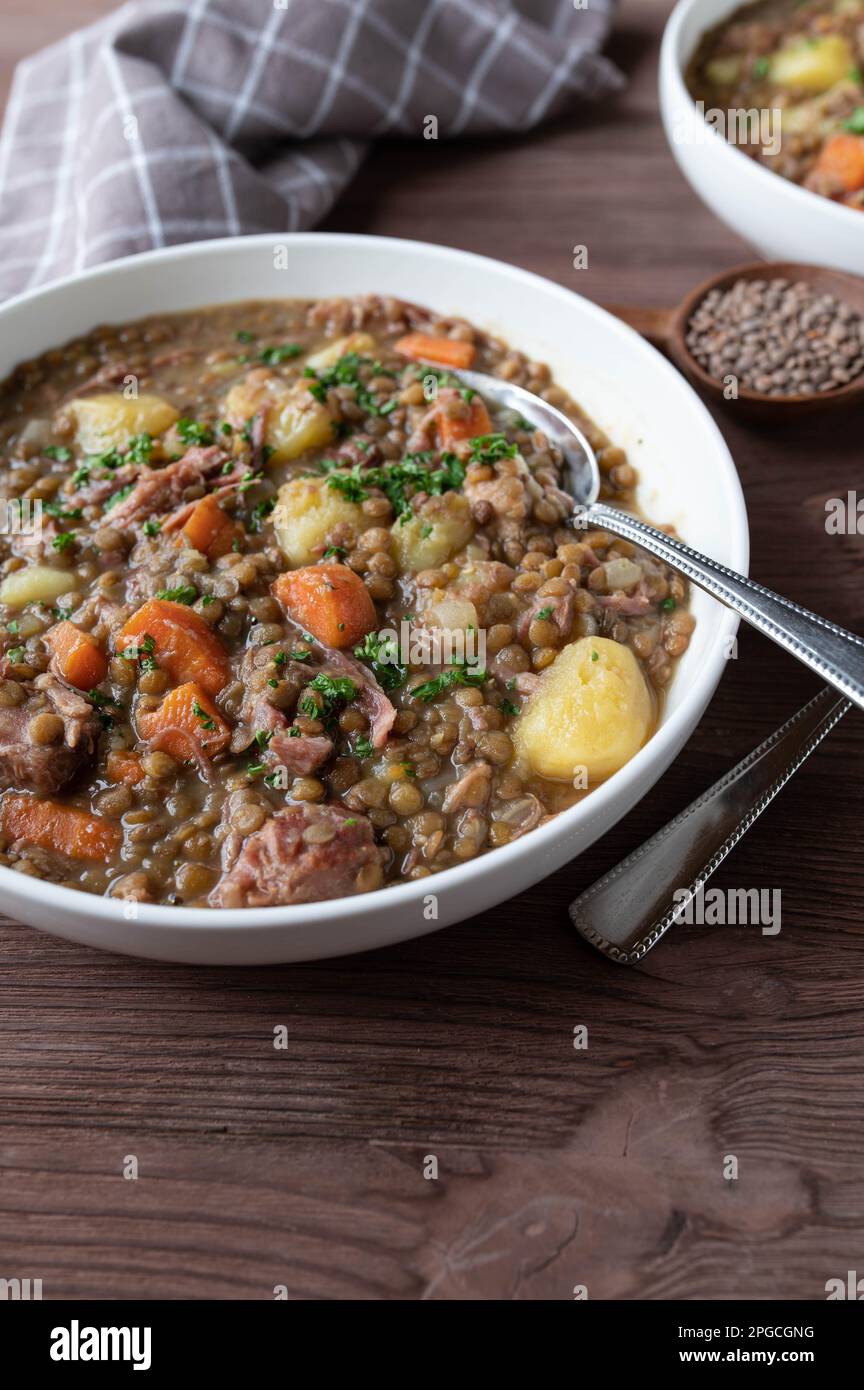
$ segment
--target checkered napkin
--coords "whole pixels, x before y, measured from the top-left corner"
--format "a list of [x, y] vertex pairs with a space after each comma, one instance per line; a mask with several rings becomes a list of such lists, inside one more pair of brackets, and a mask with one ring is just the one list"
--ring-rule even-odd
[[371, 139], [385, 134], [427, 139], [527, 130], [582, 98], [595, 98], [623, 85], [619, 72], [598, 52], [609, 30], [613, 0], [441, 0], [138, 0], [21, 63], [16, 72], [0, 143], [0, 297], [119, 256], [200, 238], [308, 228], [322, 218], [359, 167]]

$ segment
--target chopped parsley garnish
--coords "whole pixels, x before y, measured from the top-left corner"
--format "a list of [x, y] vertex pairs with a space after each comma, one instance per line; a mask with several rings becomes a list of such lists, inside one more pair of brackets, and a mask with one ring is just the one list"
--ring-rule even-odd
[[156, 596], [159, 599], [181, 603], [187, 605], [192, 605], [196, 600], [198, 596], [198, 590], [192, 585], [182, 585], [173, 589], [169, 589], [157, 591]]
[[193, 713], [200, 723], [205, 731], [212, 731], [216, 727], [214, 719], [205, 711], [197, 700], [193, 702]]
[[227, 421], [223, 421], [219, 427], [219, 431], [222, 435], [229, 436], [233, 433], [233, 427], [231, 423]]
[[48, 458], [60, 462], [69, 462], [72, 457], [71, 450], [64, 446], [58, 446], [53, 445], [45, 447], [42, 451], [43, 455]]
[[161, 531], [161, 522], [152, 519], [148, 519], [144, 524], [143, 529], [145, 535], [149, 537], [154, 537]]
[[284, 651], [279, 651], [273, 658], [273, 664], [277, 666], [283, 665], [286, 659], [286, 655]]
[[260, 773], [264, 770], [264, 764], [259, 763], [255, 764], [248, 764], [246, 770], [249, 775], [254, 776]]
[[864, 106], [860, 106], [855, 108], [852, 114], [843, 124], [844, 129], [851, 133], [859, 135], [864, 135]]
[[254, 339], [255, 335], [248, 331], [244, 330], [240, 330], [235, 333], [235, 340], [245, 344], [251, 343]]
[[176, 422], [176, 429], [182, 440], [189, 445], [196, 445], [207, 446], [213, 444], [213, 434], [210, 428], [188, 418], [184, 416]]
[[120, 502], [130, 495], [134, 488], [135, 484], [129, 483], [106, 499], [103, 510], [107, 512], [117, 505]]
[[672, 611], [677, 607], [676, 600], [672, 597], [668, 597], [662, 601], [660, 607], [667, 611]]
[[215, 597], [212, 595], [206, 594], [201, 597], [201, 603], [203, 607], [207, 607], [216, 601]]
[[[359, 376], [358, 370], [361, 366], [370, 365], [374, 368], [381, 366], [371, 359], [354, 353], [350, 353], [343, 356], [331, 367], [319, 372], [307, 366], [304, 373], [308, 389], [315, 399], [323, 403], [329, 388], [340, 386], [348, 386], [354, 389], [356, 403], [369, 415], [376, 416], [389, 413], [387, 406], [378, 407], [373, 395]], [[391, 375], [377, 370], [376, 375], [384, 374]], [[391, 405], [389, 409], [396, 408]]]
[[357, 737], [354, 747], [354, 752], [358, 758], [367, 758], [373, 753], [373, 746], [370, 740], [364, 736]]
[[8, 650], [7, 657], [11, 664], [16, 665], [20, 664], [25, 661], [26, 653], [25, 646], [17, 646]]
[[535, 615], [537, 619], [548, 620], [552, 615], [553, 610], [551, 606], [545, 606], [538, 610]]
[[591, 652], [591, 661], [596, 663], [599, 659], [599, 654], [596, 650]]
[[502, 713], [513, 716], [517, 716], [520, 712], [520, 707], [514, 702], [503, 698], [499, 706]]
[[82, 507], [69, 509], [65, 508], [61, 502], [55, 501], [43, 503], [43, 509], [45, 513], [59, 520], [79, 520], [83, 515]]
[[471, 463], [490, 464], [502, 459], [514, 457], [517, 453], [517, 445], [508, 443], [506, 437], [502, 432], [478, 436], [470, 441]]
[[18, 633], [19, 627], [17, 620], [13, 620], [8, 622], [6, 626], [9, 633], [15, 635]]
[[[291, 659], [298, 662], [304, 662], [309, 660], [311, 652], [304, 648], [296, 648], [291, 650], [290, 655]], [[274, 660], [280, 666], [285, 659], [285, 652], [280, 652]]]
[[149, 464], [150, 458], [154, 443], [152, 436], [147, 433], [141, 433], [131, 438], [125, 457], [126, 462], [144, 465]]
[[255, 741], [259, 749], [266, 751], [273, 736], [273, 731], [259, 730], [255, 733]]
[[52, 548], [58, 552], [63, 553], [72, 545], [75, 540], [75, 535], [71, 532], [62, 532], [52, 539]]
[[322, 558], [325, 559], [336, 558], [341, 560], [347, 553], [346, 548], [338, 545], [328, 545], [324, 551]]
[[465, 470], [458, 456], [448, 452], [442, 454], [437, 465], [433, 466], [434, 456], [429, 452], [406, 455], [401, 461], [390, 463], [378, 468], [366, 468], [356, 465], [349, 471], [330, 472], [327, 481], [328, 487], [338, 490], [350, 501], [361, 502], [368, 498], [370, 488], [379, 488], [389, 500], [398, 518], [407, 518], [411, 512], [411, 497], [416, 490], [438, 496], [446, 491], [460, 488], [465, 480]]
[[355, 647], [354, 652], [356, 657], [367, 663], [383, 689], [391, 690], [402, 686], [407, 678], [408, 668], [396, 660], [397, 652], [391, 638], [383, 638], [376, 631], [366, 635], [361, 645]]
[[279, 682], [276, 678], [270, 678], [267, 682], [268, 686], [272, 688], [278, 688]]
[[145, 633], [140, 642], [132, 644], [121, 653], [123, 659], [129, 661], [135, 661], [140, 659], [142, 672], [151, 672], [158, 669], [158, 664], [153, 654], [156, 644], [152, 635]]
[[[338, 704], [349, 703], [355, 699], [358, 693], [356, 684], [348, 677], [331, 677], [321, 671], [308, 685], [298, 703], [300, 712], [314, 719], [320, 719], [326, 722], [331, 719]], [[321, 704], [309, 693], [315, 690], [321, 697]]]
[[254, 507], [250, 515], [249, 524], [250, 529], [254, 532], [260, 532], [265, 520], [275, 508], [275, 499], [271, 497], [260, 502]]
[[418, 699], [425, 703], [430, 702], [446, 690], [454, 686], [480, 686], [487, 680], [486, 668], [472, 667], [462, 664], [453, 667], [416, 687], [410, 692], [412, 699]]
[[761, 79], [767, 77], [770, 67], [770, 62], [766, 55], [757, 59], [753, 67], [752, 74], [755, 79]]
[[295, 358], [301, 354], [303, 350], [302, 345], [296, 344], [286, 344], [264, 348], [259, 354], [259, 360], [268, 365], [277, 365], [285, 361]]

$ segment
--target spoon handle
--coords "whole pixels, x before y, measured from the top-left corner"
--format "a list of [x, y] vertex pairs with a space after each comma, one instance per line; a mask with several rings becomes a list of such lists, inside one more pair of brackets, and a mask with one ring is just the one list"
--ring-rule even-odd
[[570, 908], [571, 921], [586, 941], [615, 962], [630, 965], [640, 962], [667, 931], [679, 921], [701, 888], [780, 790], [852, 706], [827, 686], [789, 721], [655, 835], [576, 898]]
[[629, 540], [662, 559], [741, 616], [752, 626], [790, 653], [860, 707], [864, 709], [864, 640], [699, 553], [680, 541], [631, 516], [600, 503], [593, 503], [577, 514], [573, 522], [578, 528], [597, 527]]

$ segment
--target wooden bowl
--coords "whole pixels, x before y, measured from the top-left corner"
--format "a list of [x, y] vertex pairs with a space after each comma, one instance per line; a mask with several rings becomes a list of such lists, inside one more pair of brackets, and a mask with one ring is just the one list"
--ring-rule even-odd
[[864, 279], [850, 274], [812, 265], [783, 262], [756, 262], [724, 271], [699, 284], [674, 310], [610, 307], [611, 311], [668, 354], [692, 384], [718, 403], [741, 407], [751, 417], [779, 419], [782, 415], [814, 413], [861, 404], [864, 400], [864, 372], [846, 384], [824, 392], [783, 396], [772, 396], [740, 386], [736, 398], [726, 398], [722, 383], [708, 373], [695, 358], [686, 343], [687, 326], [695, 310], [713, 289], [728, 290], [736, 281], [753, 279], [803, 281], [821, 293], [830, 293], [864, 317]]

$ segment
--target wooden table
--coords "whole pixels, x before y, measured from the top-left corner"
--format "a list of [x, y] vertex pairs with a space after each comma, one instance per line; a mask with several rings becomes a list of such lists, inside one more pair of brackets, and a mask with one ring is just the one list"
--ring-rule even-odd
[[[571, 897], [646, 837], [808, 699], [817, 683], [763, 640], [743, 631], [738, 655], [686, 751], [652, 794], [586, 856], [510, 904], [424, 940], [364, 956], [291, 968], [219, 970], [161, 966], [95, 953], [6, 921], [2, 926], [0, 1274], [42, 1276], [46, 1297], [265, 1298], [280, 1284], [295, 1298], [568, 1299], [579, 1284], [594, 1298], [824, 1298], [825, 1280], [862, 1266], [862, 996], [864, 889], [860, 786], [862, 719], [850, 715], [720, 871], [718, 886], [782, 888], [782, 933], [772, 939], [751, 928], [695, 928], [673, 934], [637, 972], [614, 967], [581, 945], [566, 921]], [[655, 98], [657, 43], [670, 0], [626, 0], [613, 52], [631, 78], [621, 101], [521, 141], [380, 146], [327, 226], [444, 241], [532, 268], [601, 302], [669, 303], [700, 278], [750, 255], [689, 193], [664, 145]], [[823, 502], [860, 485], [860, 419], [781, 429], [743, 426], [731, 410], [718, 418], [739, 464], [751, 515], [754, 576], [847, 625], [862, 628], [862, 538], [826, 535]], [[4, 26], [5, 57], [53, 37], [100, 6], [27, 2]], [[590, 269], [571, 270], [573, 244], [588, 245]], [[137, 1156], [139, 1180], [123, 1180], [125, 1156]], [[575, 1026], [588, 1027], [588, 1050], [573, 1049]], [[724, 1180], [725, 1156], [738, 1157], [738, 1180]], [[438, 1180], [422, 1176], [427, 1155], [438, 1157]], [[277, 1026], [287, 1027], [287, 1049], [272, 1045]]]

